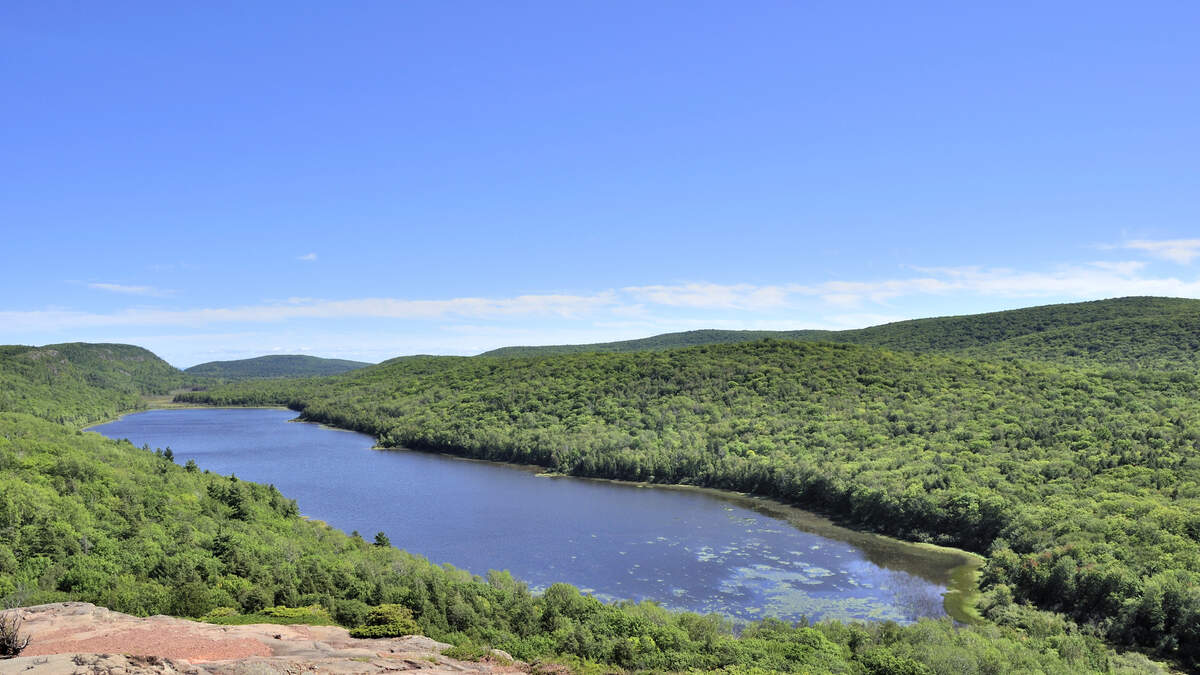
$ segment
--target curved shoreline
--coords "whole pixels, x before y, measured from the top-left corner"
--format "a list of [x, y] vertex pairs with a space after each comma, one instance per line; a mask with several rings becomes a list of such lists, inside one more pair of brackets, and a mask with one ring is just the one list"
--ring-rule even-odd
[[[985, 621], [974, 608], [980, 592], [978, 586], [980, 571], [986, 563], [986, 557], [966, 550], [929, 543], [908, 541], [835, 522], [836, 514], [826, 514], [792, 505], [777, 498], [716, 488], [682, 484], [660, 483], [574, 475], [549, 471], [541, 465], [499, 461], [462, 456], [451, 452], [430, 451], [404, 447], [392, 448], [378, 445], [378, 436], [314, 420], [303, 419], [303, 412], [292, 410], [299, 416], [292, 420], [334, 430], [363, 434], [374, 439], [373, 449], [383, 451], [419, 452], [462, 461], [483, 463], [531, 472], [543, 477], [603, 482], [647, 488], [697, 492], [783, 520], [799, 530], [852, 544], [864, 552], [871, 561], [881, 566], [901, 569], [946, 586], [946, 592], [942, 594], [944, 611], [954, 621], [966, 624], [979, 624]], [[911, 572], [908, 565], [900, 563], [892, 555], [897, 555], [910, 561], [928, 561], [935, 558], [954, 563], [939, 565], [941, 573], [931, 580], [927, 574]], [[199, 408], [219, 408], [200, 404]], [[924, 565], [921, 570], [927, 573], [930, 568]], [[219, 406], [233, 408], [250, 406]]]
[[[878, 533], [839, 524], [829, 515], [801, 508], [771, 497], [709, 487], [581, 476], [547, 471], [540, 465], [514, 463], [466, 457], [445, 452], [427, 451], [409, 448], [389, 448], [376, 445], [373, 449], [381, 451], [418, 452], [460, 461], [484, 463], [534, 473], [545, 478], [603, 482], [651, 489], [696, 492], [782, 520], [798, 530], [849, 543], [862, 551], [870, 561], [882, 567], [896, 568], [946, 586], [946, 592], [942, 594], [943, 608], [948, 616], [959, 623], [978, 624], [984, 621], [973, 608], [979, 594], [978, 583], [979, 572], [986, 562], [986, 557], [965, 550], [928, 543], [906, 541]], [[939, 559], [940, 574], [931, 579], [928, 566], [921, 566], [922, 572], [910, 571], [917, 561], [928, 563], [931, 559]], [[299, 421], [344, 431], [351, 431], [319, 422]]]
[[[379, 446], [377, 437], [366, 432], [345, 428], [326, 422], [304, 419], [304, 413], [285, 406], [265, 406], [209, 405], [188, 403], [183, 405], [160, 406], [124, 413], [129, 414], [157, 409], [254, 409], [289, 410], [297, 415], [291, 422], [299, 422], [333, 430], [362, 434], [374, 440], [373, 450], [386, 451], [416, 452], [440, 456], [460, 461], [480, 462], [533, 473], [546, 477], [605, 482], [638, 487], [699, 492], [782, 520], [799, 530], [849, 543], [859, 548], [874, 563], [891, 568], [896, 568], [945, 586], [946, 590], [943, 594], [943, 610], [954, 621], [966, 624], [978, 624], [984, 622], [975, 609], [975, 602], [979, 594], [978, 581], [980, 571], [986, 561], [985, 557], [965, 550], [919, 542], [911, 542], [835, 522], [836, 514], [828, 514], [802, 508], [772, 497], [708, 487], [581, 476], [548, 471], [545, 466], [475, 458], [442, 451], [433, 451], [402, 447], [394, 448]], [[929, 574], [931, 559], [939, 562], [933, 567], [939, 571], [931, 578]], [[921, 572], [914, 572], [915, 562], [925, 562], [920, 567]]]

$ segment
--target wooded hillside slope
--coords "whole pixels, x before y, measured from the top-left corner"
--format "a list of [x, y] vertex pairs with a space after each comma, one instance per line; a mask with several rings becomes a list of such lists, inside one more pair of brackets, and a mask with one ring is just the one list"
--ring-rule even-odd
[[[1113, 641], [1195, 660], [1200, 639], [1200, 391], [1194, 372], [1088, 364], [1083, 367], [1009, 357], [999, 359], [900, 352], [871, 347], [769, 340], [649, 352], [571, 354], [535, 357], [408, 358], [325, 380], [256, 383], [189, 395], [185, 399], [223, 404], [286, 404], [302, 411], [306, 418], [375, 434], [384, 446], [406, 446], [497, 460], [534, 463], [569, 474], [704, 485], [764, 494], [829, 511], [857, 524], [913, 540], [955, 545], [990, 554], [985, 585], [1010, 589], [1017, 597], [1094, 624]], [[1088, 353], [1082, 340], [1096, 331], [1071, 332], [1074, 325], [1122, 326], [1134, 319], [1107, 319], [1122, 302], [1096, 303], [1103, 321], [1086, 321], [1081, 305], [1056, 308], [1068, 325], [1040, 325], [1060, 348]], [[1032, 314], [1019, 321], [978, 320], [991, 331], [984, 337], [948, 336], [941, 340], [908, 331], [905, 344], [997, 345], [1033, 325]], [[1187, 331], [1154, 333], [1155, 340], [1187, 353]], [[1157, 307], [1187, 307], [1189, 303], [1128, 301], [1146, 312]], [[1139, 327], [1163, 320], [1145, 316]]]
[[207, 362], [187, 368], [184, 372], [194, 376], [232, 380], [256, 378], [300, 377], [335, 375], [371, 365], [370, 363], [349, 360], [324, 358], [307, 355], [269, 355], [247, 359]]
[[594, 344], [529, 347], [507, 347], [487, 352], [481, 356], [531, 356], [574, 353], [650, 351], [711, 344], [749, 342], [769, 338], [813, 342], [856, 344], [923, 353], [959, 354], [991, 359], [1016, 358], [1051, 361], [1082, 366], [1114, 366], [1126, 368], [1200, 369], [1200, 300], [1152, 297], [1130, 297], [1089, 302], [1051, 305], [982, 314], [911, 320], [852, 330], [743, 331], [703, 330], [666, 334], [635, 340]]
[[[490, 573], [486, 580], [345, 534], [298, 516], [297, 505], [273, 488], [176, 465], [167, 453], [108, 439], [57, 421], [64, 413], [51, 407], [40, 418], [26, 413], [0, 412], [0, 600], [7, 605], [83, 600], [139, 615], [167, 613], [225, 623], [338, 622], [367, 637], [418, 632], [455, 644], [458, 656], [480, 655], [495, 646], [526, 660], [550, 658], [593, 670], [616, 667], [632, 669], [871, 673], [994, 672], [1014, 668], [1045, 672], [1163, 672], [1159, 666], [1136, 654], [1119, 654], [1069, 621], [1016, 604], [1004, 593], [989, 594], [982, 608], [992, 624], [957, 628], [948, 621], [923, 621], [913, 625], [822, 623], [814, 627], [767, 620], [744, 627], [739, 637], [720, 617], [668, 612], [651, 603], [606, 605], [563, 583], [536, 595], [506, 573]], [[126, 390], [108, 385], [103, 368], [92, 377], [62, 368], [49, 375], [69, 374], [71, 401], [86, 415], [125, 401]], [[22, 367], [6, 373], [23, 391], [41, 395], [46, 371]], [[144, 382], [132, 378], [133, 390], [154, 390], [173, 374], [149, 369]], [[24, 372], [38, 380], [19, 382]]]

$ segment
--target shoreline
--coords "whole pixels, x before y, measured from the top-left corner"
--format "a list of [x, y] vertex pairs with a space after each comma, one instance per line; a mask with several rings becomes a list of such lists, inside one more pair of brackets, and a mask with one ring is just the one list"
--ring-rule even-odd
[[172, 401], [158, 401], [154, 399], [168, 397], [143, 397], [143, 403], [147, 405], [142, 408], [131, 409], [118, 413], [116, 416], [86, 423], [86, 425], [78, 427], [80, 431], [89, 431], [94, 427], [118, 421], [129, 415], [156, 410], [189, 409], [253, 409], [292, 410], [284, 406], [217, 406], [188, 403], [176, 403]]
[[314, 424], [319, 427], [342, 432], [360, 433], [373, 439], [373, 450], [413, 452], [436, 455], [460, 461], [480, 462], [528, 472], [544, 477], [606, 482], [635, 487], [699, 492], [782, 520], [799, 530], [849, 543], [858, 547], [873, 563], [911, 573], [908, 568], [935, 558], [944, 561], [934, 579], [922, 574], [917, 575], [944, 586], [943, 609], [950, 618], [959, 623], [975, 625], [985, 622], [974, 607], [980, 592], [977, 582], [987, 557], [965, 550], [923, 542], [911, 542], [838, 522], [837, 515], [802, 508], [773, 497], [700, 486], [578, 476], [548, 471], [545, 466], [466, 457], [449, 452], [428, 451], [409, 448], [389, 448], [378, 445], [378, 438], [370, 434], [321, 422], [301, 419], [303, 413], [284, 406], [217, 406], [189, 403], [134, 412], [143, 412], [154, 409], [256, 409], [289, 410], [298, 416], [289, 422]]
[[[910, 560], [928, 560], [933, 557], [953, 560], [955, 564], [945, 566], [936, 580], [921, 574], [916, 575], [946, 586], [943, 595], [943, 608], [948, 616], [956, 622], [974, 625], [986, 622], [975, 609], [975, 602], [979, 595], [978, 581], [982, 567], [986, 564], [986, 557], [966, 550], [924, 542], [911, 542], [875, 532], [838, 523], [833, 514], [826, 514], [792, 505], [776, 498], [710, 487], [581, 476], [548, 471], [540, 465], [515, 463], [459, 456], [452, 453], [374, 446], [373, 450], [411, 452], [435, 455], [458, 461], [485, 463], [528, 472], [550, 479], [565, 479], [603, 482], [639, 488], [697, 492], [785, 521], [798, 530], [851, 544], [863, 551], [871, 562], [884, 567], [908, 570], [888, 554], [896, 554]], [[336, 430], [367, 434], [330, 426]], [[324, 423], [305, 422], [327, 427]], [[891, 564], [881, 561], [886, 558]]]

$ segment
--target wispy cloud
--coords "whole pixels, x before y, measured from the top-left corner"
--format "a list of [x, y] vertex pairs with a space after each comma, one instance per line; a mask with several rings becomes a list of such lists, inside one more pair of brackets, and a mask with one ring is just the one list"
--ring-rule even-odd
[[[1029, 300], [1064, 301], [1135, 295], [1200, 297], [1200, 278], [1153, 275], [1142, 261], [1099, 261], [1035, 271], [976, 267], [911, 268], [910, 274], [881, 279], [769, 284], [694, 282], [627, 287], [588, 294], [552, 293], [493, 298], [465, 297], [444, 299], [374, 298], [328, 299], [296, 297], [229, 307], [172, 308], [137, 306], [104, 313], [57, 307], [29, 310], [0, 311], [0, 334], [16, 336], [68, 333], [75, 339], [97, 333], [115, 339], [132, 327], [179, 327], [183, 330], [245, 330], [250, 326], [267, 333], [288, 331], [308, 340], [308, 336], [343, 331], [343, 320], [372, 320], [372, 333], [395, 335], [396, 345], [429, 329], [396, 322], [438, 321], [451, 325], [482, 325], [522, 331], [522, 341], [545, 343], [557, 334], [586, 342], [700, 327], [750, 328], [768, 324], [778, 328], [834, 328], [855, 327], [927, 315], [928, 307], [973, 309], [984, 299], [993, 306], [997, 299], [1032, 304]], [[162, 293], [153, 287], [89, 284], [98, 290], [135, 295]], [[476, 331], [475, 344], [486, 347], [487, 337], [493, 331]], [[324, 325], [290, 323], [302, 321], [326, 321]], [[267, 323], [287, 326], [266, 328]]]
[[508, 298], [458, 298], [443, 300], [414, 300], [387, 298], [331, 300], [292, 299], [282, 303], [221, 308], [174, 309], [132, 308], [110, 313], [96, 313], [59, 309], [28, 311], [0, 311], [0, 323], [12, 332], [20, 330], [59, 330], [69, 328], [166, 325], [193, 326], [232, 323], [256, 323], [277, 322], [295, 319], [409, 319], [424, 320], [448, 317], [471, 318], [496, 318], [526, 316], [573, 318], [616, 303], [616, 298], [612, 291], [589, 296], [567, 295], [525, 295]]
[[1174, 239], [1172, 240], [1135, 240], [1127, 241], [1120, 245], [1119, 248], [1145, 251], [1154, 257], [1180, 264], [1188, 264], [1200, 254], [1200, 239]]
[[111, 283], [90, 283], [86, 285], [92, 289], [121, 294], [142, 296], [163, 297], [170, 295], [173, 292], [149, 286], [143, 285], [127, 285]]
[[891, 301], [909, 297], [963, 295], [1022, 298], [1056, 297], [1084, 299], [1134, 295], [1200, 296], [1200, 280], [1184, 280], [1174, 277], [1154, 277], [1140, 275], [1146, 265], [1138, 260], [1061, 266], [1049, 271], [1026, 271], [1003, 268], [960, 267], [914, 268], [919, 276], [865, 281], [838, 280], [812, 284], [755, 285], [747, 284], [720, 285], [699, 283], [622, 288], [639, 303], [693, 309], [755, 311], [798, 308], [806, 298], [816, 298], [831, 306], [843, 308], [859, 307], [865, 304], [885, 305]]
[[1146, 267], [1145, 261], [1095, 261], [1087, 264], [1095, 267], [1115, 273], [1122, 276], [1132, 276], [1139, 272]]
[[723, 285], [708, 283], [688, 283], [677, 285], [662, 285], [627, 287], [621, 290], [643, 302], [667, 306], [706, 309], [766, 309], [783, 306], [786, 302], [790, 287], [778, 286], [757, 286], [749, 284]]
[[298, 256], [296, 259], [300, 261], [311, 262], [315, 261], [319, 258], [315, 252], [311, 252], [306, 254]]

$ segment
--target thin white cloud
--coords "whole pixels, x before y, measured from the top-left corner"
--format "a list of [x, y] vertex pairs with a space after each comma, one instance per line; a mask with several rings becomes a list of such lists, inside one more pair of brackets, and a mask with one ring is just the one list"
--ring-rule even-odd
[[685, 283], [687, 284], [626, 287], [621, 290], [643, 302], [659, 305], [700, 309], [767, 309], [780, 307], [786, 304], [790, 288], [785, 286], [757, 286], [749, 284], [722, 285], [710, 283]]
[[127, 285], [111, 283], [90, 283], [86, 285], [92, 289], [121, 294], [143, 296], [162, 297], [171, 294], [171, 291], [156, 288], [151, 286], [141, 285]]
[[1134, 240], [1128, 241], [1121, 245], [1122, 248], [1145, 251], [1152, 256], [1180, 264], [1188, 264], [1200, 254], [1200, 239], [1174, 239], [1172, 240]]
[[1003, 268], [960, 267], [956, 268], [919, 268], [920, 277], [862, 281], [831, 281], [814, 284], [794, 284], [763, 286], [747, 284], [724, 285], [695, 283], [622, 288], [639, 302], [655, 305], [711, 310], [761, 311], [799, 308], [806, 297], [815, 297], [832, 306], [847, 308], [859, 307], [865, 303], [884, 305], [893, 300], [907, 297], [965, 295], [1023, 298], [1056, 297], [1087, 299], [1135, 295], [1155, 295], [1185, 297], [1200, 297], [1200, 280], [1183, 280], [1173, 277], [1148, 277], [1139, 275], [1145, 264], [1135, 261], [1109, 263], [1105, 262], [1066, 266], [1043, 272], [1022, 271]]
[[[297, 297], [232, 307], [185, 308], [131, 307], [110, 312], [90, 312], [58, 307], [29, 310], [0, 311], [0, 334], [25, 339], [31, 334], [69, 334], [72, 339], [101, 334], [113, 340], [132, 327], [233, 328], [276, 324], [263, 333], [294, 332], [289, 340], [256, 339], [253, 344], [311, 344], [309, 337], [341, 329], [341, 320], [379, 320], [371, 331], [398, 331], [398, 336], [421, 332], [416, 328], [382, 321], [421, 321], [518, 327], [531, 331], [521, 341], [537, 343], [558, 342], [554, 335], [589, 342], [701, 327], [751, 328], [769, 321], [779, 328], [845, 328], [913, 317], [913, 310], [936, 298], [940, 307], [959, 302], [977, 307], [979, 299], [1043, 299], [1061, 301], [1135, 295], [1200, 297], [1200, 278], [1151, 276], [1139, 260], [1070, 265], [1039, 271], [973, 267], [915, 268], [910, 276], [876, 280], [836, 280], [807, 284], [720, 284], [703, 282], [629, 287], [586, 294], [532, 294], [501, 298], [466, 297], [445, 299], [365, 298], [330, 300]], [[488, 346], [490, 330], [478, 331], [471, 346]]]
[[614, 293], [606, 292], [588, 296], [566, 295], [526, 295], [499, 299], [477, 298], [459, 298], [444, 300], [412, 300], [388, 298], [373, 298], [331, 301], [294, 299], [286, 303], [222, 308], [181, 309], [133, 308], [105, 314], [59, 309], [28, 311], [0, 311], [0, 324], [6, 332], [39, 331], [120, 326], [146, 326], [157, 325], [202, 326], [227, 323], [253, 323], [278, 322], [296, 319], [434, 319], [448, 317], [500, 318], [522, 316], [572, 318], [615, 304]]
[[1094, 261], [1087, 264], [1095, 267], [1113, 272], [1122, 276], [1132, 276], [1146, 267], [1146, 263], [1142, 261]]
[[319, 258], [315, 252], [311, 252], [303, 255], [297, 256], [296, 260], [310, 262], [315, 261]]

